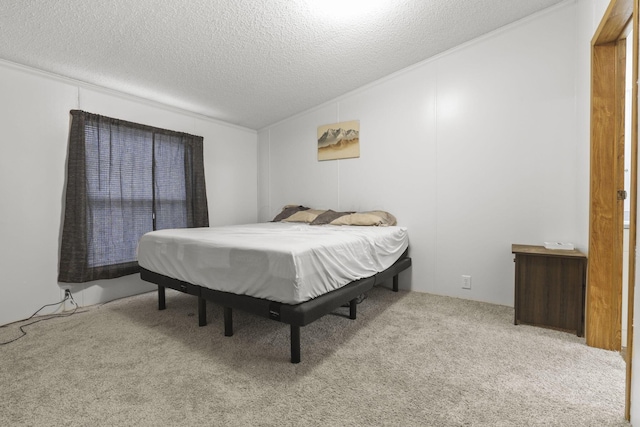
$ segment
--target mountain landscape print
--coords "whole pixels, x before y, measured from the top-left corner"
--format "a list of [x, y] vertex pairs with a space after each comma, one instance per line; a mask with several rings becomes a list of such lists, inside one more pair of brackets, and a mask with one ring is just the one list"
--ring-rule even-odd
[[352, 158], [356, 158], [360, 156], [359, 134], [359, 120], [319, 126], [317, 131], [318, 149], [318, 161]]

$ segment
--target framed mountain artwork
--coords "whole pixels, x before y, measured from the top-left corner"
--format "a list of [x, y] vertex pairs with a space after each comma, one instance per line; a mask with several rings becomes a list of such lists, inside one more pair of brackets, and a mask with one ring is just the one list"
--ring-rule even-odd
[[352, 158], [356, 158], [360, 157], [359, 131], [360, 131], [359, 120], [318, 126], [317, 131], [318, 155], [318, 161]]

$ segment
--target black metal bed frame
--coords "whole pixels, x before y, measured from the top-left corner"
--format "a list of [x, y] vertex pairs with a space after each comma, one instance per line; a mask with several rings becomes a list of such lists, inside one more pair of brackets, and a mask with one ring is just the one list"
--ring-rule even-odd
[[170, 288], [198, 297], [198, 312], [199, 326], [207, 325], [206, 312], [206, 301], [209, 300], [223, 307], [224, 313], [224, 336], [233, 336], [232, 309], [238, 309], [289, 324], [290, 328], [291, 363], [299, 363], [301, 359], [300, 336], [300, 328], [318, 319], [344, 305], [349, 304], [350, 310], [349, 319], [356, 319], [358, 297], [375, 286], [380, 284], [391, 277], [393, 278], [393, 291], [398, 292], [398, 277], [399, 273], [409, 268], [412, 262], [406, 250], [402, 257], [387, 269], [373, 276], [352, 282], [342, 287], [308, 301], [298, 304], [286, 304], [249, 296], [214, 290], [179, 280], [142, 268], [140, 272], [141, 279], [156, 284], [158, 288], [158, 306], [160, 311], [166, 308], [165, 288]]

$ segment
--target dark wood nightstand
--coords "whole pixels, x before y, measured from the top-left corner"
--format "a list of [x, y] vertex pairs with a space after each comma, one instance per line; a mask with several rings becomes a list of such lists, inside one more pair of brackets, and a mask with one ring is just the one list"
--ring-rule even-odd
[[579, 336], [584, 336], [584, 318], [586, 287], [586, 269], [587, 259], [586, 255], [577, 250], [553, 250], [540, 246], [512, 244], [512, 252], [515, 256], [515, 315], [514, 324], [526, 324], [551, 328], [575, 333]]

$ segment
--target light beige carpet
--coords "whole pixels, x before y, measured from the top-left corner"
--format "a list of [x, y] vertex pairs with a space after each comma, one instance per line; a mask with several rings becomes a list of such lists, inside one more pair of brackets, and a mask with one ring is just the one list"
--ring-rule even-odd
[[[0, 347], [0, 426], [64, 425], [69, 426], [377, 426], [624, 426], [624, 362], [618, 353], [586, 347], [584, 340], [571, 334], [527, 326], [513, 326], [513, 308], [412, 292], [393, 293], [387, 288], [375, 288], [358, 307], [358, 320], [347, 320], [348, 307], [302, 328], [302, 364], [289, 364], [289, 326], [235, 310], [235, 336], [224, 338], [221, 308], [208, 303], [209, 325], [197, 327], [197, 298], [168, 290], [166, 311], [158, 311], [155, 292], [89, 308], [70, 317], [50, 320], [27, 327], [28, 335], [11, 344]], [[0, 330], [0, 342], [18, 336], [18, 323]]]

